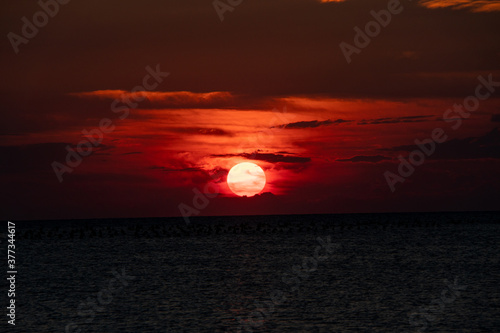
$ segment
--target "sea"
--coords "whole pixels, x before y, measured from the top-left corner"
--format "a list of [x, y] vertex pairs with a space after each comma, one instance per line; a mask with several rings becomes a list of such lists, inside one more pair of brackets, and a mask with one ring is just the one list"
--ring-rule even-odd
[[[15, 221], [15, 325], [10, 324], [7, 293], [11, 280], [2, 279], [3, 310], [0, 332], [97, 332], [102, 333], [121, 332], [399, 332], [500, 332], [500, 212], [462, 212], [458, 213], [409, 213], [373, 214], [193, 217], [188, 222], [181, 218], [147, 218], [38, 221]], [[0, 240], [2, 257], [6, 259], [8, 241], [6, 220]]]

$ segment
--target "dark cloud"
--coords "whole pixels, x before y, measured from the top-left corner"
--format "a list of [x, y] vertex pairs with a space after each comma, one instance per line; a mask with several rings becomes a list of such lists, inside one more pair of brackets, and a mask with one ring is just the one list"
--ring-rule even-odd
[[210, 157], [242, 157], [247, 159], [254, 160], [264, 161], [272, 163], [306, 163], [311, 161], [311, 158], [305, 157], [292, 156], [274, 153], [261, 153], [257, 152], [252, 153], [230, 154], [221, 154], [219, 155], [215, 154]]
[[122, 154], [123, 155], [129, 155], [138, 154], [142, 154], [142, 152], [127, 152]]
[[172, 168], [161, 166], [152, 166], [148, 168], [154, 170], [159, 170], [167, 172], [203, 172], [206, 171], [201, 168], [196, 167], [176, 168]]
[[233, 136], [233, 133], [231, 133], [222, 129], [216, 128], [207, 128], [195, 127], [179, 128], [175, 128], [169, 127], [168, 130], [172, 132], [190, 134], [206, 135], [215, 136]]
[[278, 126], [273, 126], [276, 127], [288, 129], [295, 129], [314, 128], [318, 127], [323, 126], [335, 125], [348, 122], [352, 122], [352, 120], [348, 120], [338, 119], [333, 121], [331, 120], [320, 121], [316, 120], [312, 121], [303, 121], [291, 123], [286, 124]]
[[384, 156], [380, 155], [375, 155], [377, 156], [355, 156], [351, 158], [347, 159], [338, 159], [335, 161], [344, 162], [355, 162], [353, 163], [359, 162], [363, 162], [376, 163], [385, 160], [391, 160], [391, 158], [389, 157]]
[[366, 125], [383, 124], [402, 123], [406, 123], [421, 122], [433, 120], [434, 116], [430, 115], [424, 115], [420, 116], [416, 116], [394, 117], [380, 118], [368, 120], [362, 120], [357, 124], [360, 125]]
[[228, 171], [228, 169], [217, 167], [210, 169], [205, 168], [197, 166], [170, 167], [163, 166], [152, 166], [148, 168], [151, 170], [159, 170], [165, 172], [187, 172], [192, 174], [188, 177], [193, 184], [204, 184], [210, 181], [217, 183], [225, 182]]
[[249, 200], [251, 201], [258, 200], [258, 202], [261, 202], [261, 200], [275, 200], [276, 198], [276, 196], [271, 192], [262, 192], [264, 193], [256, 194], [250, 197], [244, 196], [237, 199], [244, 200]]
[[[500, 133], [497, 127], [492, 130], [492, 131], [480, 137], [472, 137], [461, 139], [453, 139], [437, 145], [434, 153], [428, 157], [431, 159], [442, 160], [480, 159], [489, 158], [500, 159]], [[397, 151], [405, 151], [407, 152], [420, 149], [415, 145], [404, 145], [394, 147], [388, 150]]]

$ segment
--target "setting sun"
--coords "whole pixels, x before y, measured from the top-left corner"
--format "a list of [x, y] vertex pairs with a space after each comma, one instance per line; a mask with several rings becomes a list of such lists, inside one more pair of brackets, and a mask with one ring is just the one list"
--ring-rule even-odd
[[266, 177], [264, 172], [261, 167], [253, 163], [247, 162], [243, 162], [245, 163], [240, 163], [232, 167], [228, 174], [227, 179], [227, 183], [232, 192], [239, 196], [252, 196], [256, 194], [260, 193], [266, 184]]

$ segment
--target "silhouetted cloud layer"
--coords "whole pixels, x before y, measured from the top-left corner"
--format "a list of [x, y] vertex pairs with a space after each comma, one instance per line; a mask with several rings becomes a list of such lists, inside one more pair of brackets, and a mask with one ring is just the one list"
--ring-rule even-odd
[[257, 160], [264, 161], [272, 163], [281, 163], [279, 162], [288, 163], [306, 163], [311, 161], [311, 158], [307, 157], [302, 157], [286, 155], [273, 153], [263, 153], [255, 152], [253, 153], [229, 154], [221, 154], [219, 155], [215, 154], [210, 156], [215, 157], [241, 157], [252, 160]]
[[[470, 137], [462, 139], [452, 139], [436, 146], [436, 151], [428, 158], [432, 159], [449, 160], [472, 159], [482, 159], [487, 158], [500, 159], [500, 133], [496, 127], [492, 131], [480, 137]], [[389, 150], [398, 151], [411, 151], [419, 149], [416, 145], [403, 145], [394, 147]]]
[[339, 124], [343, 123], [352, 122], [352, 120], [348, 120], [338, 119], [336, 120], [330, 120], [320, 121], [316, 120], [312, 121], [303, 121], [290, 123], [278, 126], [273, 126], [275, 127], [289, 129], [297, 129], [312, 128], [316, 128], [322, 126], [336, 125]]
[[392, 117], [380, 118], [369, 120], [363, 120], [359, 122], [358, 121], [358, 125], [372, 125], [381, 124], [404, 123], [408, 123], [421, 122], [433, 120], [430, 118], [434, 116], [430, 115], [423, 115], [421, 116], [412, 116], [396, 117]]
[[342, 162], [364, 162], [375, 163], [386, 160], [391, 160], [391, 158], [389, 157], [384, 156], [380, 155], [375, 155], [377, 156], [355, 156], [351, 158], [347, 159], [337, 159], [337, 161]]

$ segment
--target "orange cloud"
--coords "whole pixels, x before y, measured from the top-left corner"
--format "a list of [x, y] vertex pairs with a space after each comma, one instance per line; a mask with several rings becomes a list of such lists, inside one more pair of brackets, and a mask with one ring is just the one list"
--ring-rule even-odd
[[473, 12], [485, 12], [500, 11], [500, 1], [494, 0], [423, 0], [419, 2], [422, 6], [433, 9], [440, 8], [447, 8], [449, 7], [456, 10], [461, 9], [468, 9]]
[[167, 104], [170, 106], [178, 108], [189, 107], [195, 105], [199, 107], [204, 105], [217, 103], [224, 104], [236, 98], [229, 92], [219, 92], [219, 91], [204, 93], [197, 93], [186, 91], [163, 92], [147, 91], [133, 92], [122, 90], [97, 90], [97, 91], [73, 93], [69, 95], [87, 98], [114, 99], [122, 99], [126, 97], [138, 99], [145, 97], [152, 102], [157, 102], [163, 105]]

